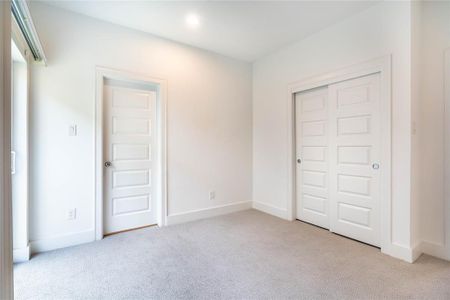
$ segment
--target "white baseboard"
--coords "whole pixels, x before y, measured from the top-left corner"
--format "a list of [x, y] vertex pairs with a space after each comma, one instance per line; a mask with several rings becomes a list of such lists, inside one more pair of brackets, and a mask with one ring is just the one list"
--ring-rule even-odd
[[95, 230], [90, 230], [58, 236], [49, 238], [30, 241], [31, 253], [35, 253], [48, 251], [61, 248], [77, 245], [94, 241], [95, 239]]
[[450, 254], [445, 245], [427, 241], [422, 241], [413, 247], [412, 252], [412, 261], [414, 261], [418, 259], [422, 254], [426, 254], [432, 256], [442, 259], [446, 260], [450, 260]]
[[253, 206], [251, 201], [245, 201], [229, 204], [202, 209], [194, 210], [182, 213], [174, 214], [168, 216], [166, 222], [167, 225], [171, 225], [188, 222], [201, 219], [208, 218], [216, 216], [235, 212], [249, 209]]
[[25, 247], [20, 248], [16, 249], [13, 249], [13, 262], [16, 263], [25, 262], [29, 260], [30, 258], [30, 246], [29, 244]]
[[286, 209], [282, 209], [268, 204], [266, 204], [259, 202], [254, 201], [253, 204], [253, 208], [257, 210], [261, 211], [274, 216], [287, 220], [289, 220], [287, 211]]
[[420, 255], [421, 254], [419, 248], [415, 249], [413, 249], [407, 246], [398, 244], [396, 243], [392, 243], [389, 248], [390, 249], [384, 250], [382, 250], [383, 253], [410, 263], [413, 263]]
[[404, 260], [404, 261], [412, 263], [418, 259], [422, 254], [427, 254], [439, 258], [446, 260], [450, 260], [450, 256], [445, 246], [446, 245], [438, 244], [426, 241], [421, 241], [411, 248], [407, 247], [403, 245], [395, 244], [396, 243], [391, 244], [391, 248], [385, 253], [391, 256]]
[[439, 258], [446, 260], [450, 260], [450, 251], [443, 244], [439, 244], [427, 241], [422, 241], [420, 244], [421, 251], [426, 254]]
[[417, 243], [412, 249], [412, 259], [413, 263], [415, 261], [423, 254], [422, 243]]

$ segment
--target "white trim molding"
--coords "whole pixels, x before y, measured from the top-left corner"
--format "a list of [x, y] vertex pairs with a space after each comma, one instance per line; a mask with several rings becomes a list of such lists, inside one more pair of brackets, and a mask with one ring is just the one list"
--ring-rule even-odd
[[254, 201], [252, 207], [255, 209], [274, 216], [287, 220], [291, 220], [286, 209], [279, 208], [272, 205], [256, 201]]
[[381, 251], [386, 254], [411, 262], [412, 250], [408, 247], [402, 247], [395, 244], [392, 239], [391, 185], [391, 118], [391, 55], [375, 59], [321, 75], [312, 77], [288, 85], [287, 106], [287, 110], [288, 130], [287, 134], [288, 142], [288, 164], [287, 168], [288, 172], [287, 176], [288, 180], [287, 192], [288, 196], [287, 219], [292, 220], [296, 220], [295, 166], [295, 137], [294, 94], [303, 91], [359, 77], [377, 73], [380, 73], [381, 103], [381, 122], [382, 126], [381, 131], [382, 138], [381, 145], [381, 159], [384, 167], [380, 169], [381, 173], [381, 205], [380, 209], [381, 223]]
[[14, 298], [13, 279], [13, 264], [12, 213], [11, 190], [11, 167], [10, 163], [11, 137], [11, 41], [11, 2], [7, 0], [0, 2], [0, 299], [7, 300]]
[[396, 258], [398, 258], [409, 263], [413, 263], [421, 254], [420, 249], [420, 245], [413, 247], [412, 248], [406, 245], [402, 245], [395, 242], [392, 242], [389, 249], [389, 253], [382, 250], [382, 252]]
[[203, 219], [217, 216], [245, 210], [252, 208], [252, 201], [244, 201], [242, 202], [232, 203], [203, 209], [193, 210], [186, 212], [174, 214], [169, 215], [167, 219], [167, 225], [172, 225]]
[[450, 182], [450, 110], [450, 48], [445, 51], [444, 60], [444, 98], [445, 96], [444, 105], [444, 120], [445, 124], [444, 133], [444, 192], [444, 230], [445, 238], [444, 245], [439, 245], [427, 243], [429, 245], [423, 248], [423, 252], [443, 259], [450, 260], [450, 185], [447, 183]]
[[412, 248], [411, 255], [411, 263], [415, 262], [423, 253], [423, 250], [422, 243], [418, 242], [420, 243], [415, 244]]
[[43, 239], [35, 240], [30, 241], [30, 253], [36, 253], [48, 251], [56, 249], [68, 247], [82, 244], [86, 243], [91, 242], [95, 239], [95, 233], [94, 229], [80, 232], [66, 234], [52, 237]]
[[30, 247], [29, 243], [26, 247], [15, 249], [13, 251], [13, 259], [14, 263], [26, 262], [27, 261], [30, 259], [30, 253], [31, 255]]
[[448, 249], [445, 244], [440, 244], [428, 241], [421, 241], [419, 245], [418, 246], [419, 249], [421, 254], [423, 253], [436, 257], [447, 260], [449, 260]]
[[94, 147], [95, 157], [94, 175], [95, 181], [95, 240], [103, 239], [103, 190], [104, 183], [103, 176], [104, 172], [103, 161], [103, 88], [105, 80], [109, 79], [133, 83], [140, 83], [155, 86], [157, 93], [157, 150], [157, 168], [156, 172], [158, 180], [156, 185], [158, 198], [158, 226], [165, 226], [167, 217], [167, 137], [166, 133], [167, 123], [167, 82], [166, 80], [129, 72], [102, 67], [96, 67], [95, 117]]

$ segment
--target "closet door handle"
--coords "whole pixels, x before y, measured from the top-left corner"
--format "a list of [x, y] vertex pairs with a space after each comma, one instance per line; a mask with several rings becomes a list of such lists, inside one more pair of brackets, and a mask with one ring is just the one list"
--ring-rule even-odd
[[373, 169], [375, 170], [379, 169], [380, 165], [377, 163], [373, 163], [372, 166]]
[[301, 159], [299, 157], [297, 160], [298, 165], [299, 164], [301, 164]]

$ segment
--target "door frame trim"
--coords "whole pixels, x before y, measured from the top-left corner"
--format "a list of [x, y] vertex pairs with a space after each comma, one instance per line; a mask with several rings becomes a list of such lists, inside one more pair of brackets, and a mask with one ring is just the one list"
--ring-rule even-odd
[[[445, 182], [449, 182], [450, 178], [450, 106], [450, 48], [445, 50], [444, 57], [444, 127], [444, 195], [444, 236], [444, 254], [440, 251], [434, 251], [436, 256], [449, 260], [450, 258], [450, 186], [446, 185]], [[433, 248], [439, 249], [440, 244], [439, 246]]]
[[11, 125], [11, 2], [8, 0], [0, 2], [0, 99], [0, 299], [14, 299], [13, 260], [12, 212], [11, 179], [10, 141]]
[[380, 118], [381, 124], [381, 163], [384, 168], [380, 168], [380, 179], [381, 193], [380, 214], [381, 252], [395, 256], [392, 239], [392, 223], [391, 218], [392, 214], [391, 197], [391, 156], [391, 146], [392, 142], [391, 137], [392, 132], [391, 121], [391, 54], [383, 57], [357, 64], [341, 69], [308, 78], [292, 83], [288, 85], [287, 109], [288, 133], [288, 151], [287, 155], [288, 159], [288, 172], [287, 176], [288, 180], [287, 193], [288, 197], [287, 206], [287, 218], [292, 221], [296, 219], [296, 191], [295, 187], [296, 177], [295, 160], [296, 162], [295, 141], [295, 95], [296, 93], [331, 84], [351, 79], [376, 73], [380, 73], [380, 94], [381, 114]]
[[94, 192], [95, 204], [95, 240], [101, 240], [104, 235], [104, 224], [103, 205], [104, 199], [103, 195], [104, 179], [103, 164], [104, 160], [103, 155], [103, 116], [104, 112], [103, 105], [103, 87], [106, 79], [110, 79], [134, 83], [143, 83], [157, 87], [158, 92], [157, 103], [157, 158], [157, 172], [158, 176], [157, 193], [158, 197], [157, 206], [157, 222], [158, 226], [165, 226], [167, 221], [167, 137], [167, 82], [166, 80], [136, 73], [97, 66], [96, 71], [95, 112], [95, 130], [94, 134], [95, 160], [94, 170], [95, 186]]

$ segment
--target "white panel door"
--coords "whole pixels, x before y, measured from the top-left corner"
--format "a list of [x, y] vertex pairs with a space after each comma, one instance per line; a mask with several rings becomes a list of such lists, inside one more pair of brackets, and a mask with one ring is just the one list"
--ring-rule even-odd
[[330, 231], [376, 246], [380, 246], [380, 168], [384, 167], [380, 163], [381, 130], [380, 117], [380, 81], [379, 74], [367, 76], [335, 84], [329, 86], [330, 146]]
[[153, 143], [152, 130], [155, 119], [156, 95], [154, 91], [137, 89], [107, 84], [104, 88], [104, 136], [105, 180], [104, 219], [104, 234], [150, 225], [157, 223], [155, 204], [155, 199], [152, 187], [153, 178], [152, 173], [154, 159], [152, 159], [152, 149]]
[[328, 115], [328, 92], [326, 87], [298, 93], [295, 95], [296, 123], [296, 157], [297, 155], [296, 170], [297, 218], [304, 221], [329, 229], [329, 205], [328, 201], [329, 195], [329, 175], [328, 132], [329, 128]]

